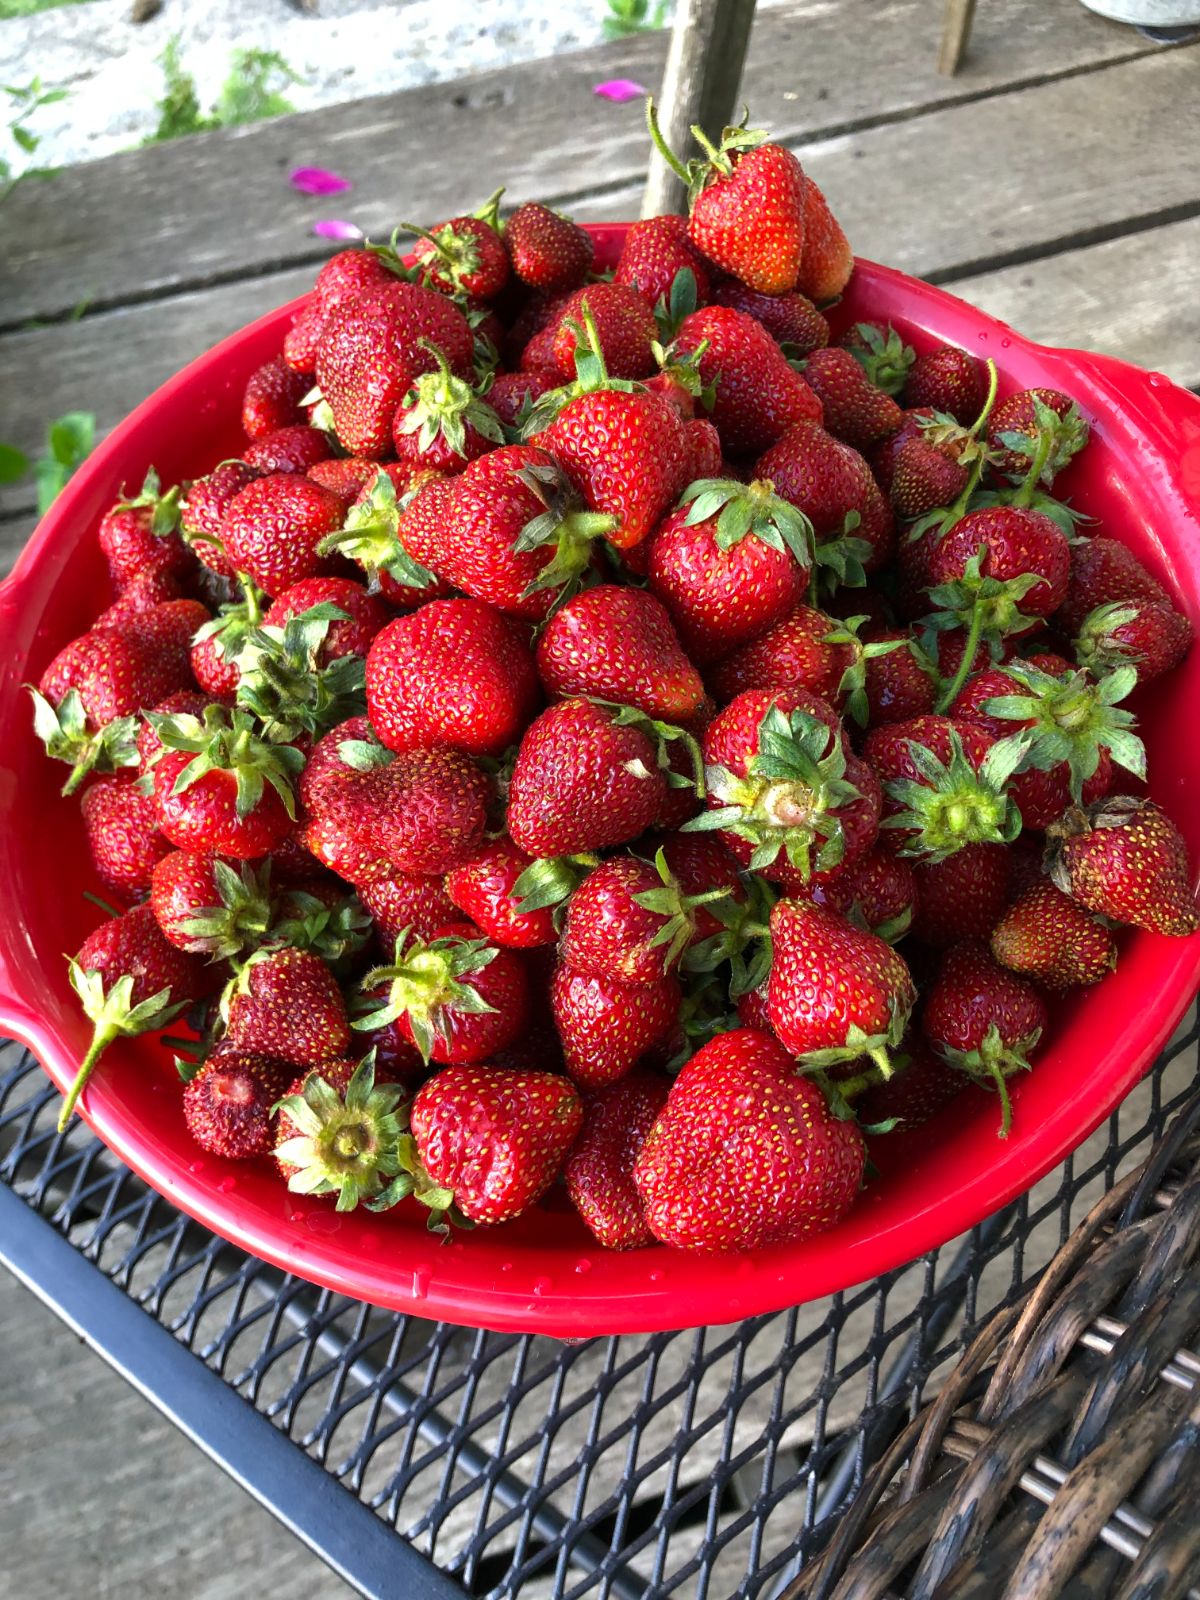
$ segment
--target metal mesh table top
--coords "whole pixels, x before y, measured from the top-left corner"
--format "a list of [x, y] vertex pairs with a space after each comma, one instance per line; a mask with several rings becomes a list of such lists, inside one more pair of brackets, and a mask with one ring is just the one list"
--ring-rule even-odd
[[[801, 1308], [724, 1327], [568, 1344], [542, 1337], [478, 1332], [379, 1310], [314, 1287], [243, 1254], [184, 1217], [122, 1166], [81, 1124], [56, 1134], [57, 1095], [30, 1056], [0, 1043], [0, 1177], [47, 1243], [65, 1243], [88, 1275], [84, 1290], [115, 1286], [142, 1323], [241, 1398], [234, 1418], [259, 1428], [269, 1418], [296, 1468], [263, 1497], [288, 1521], [289, 1476], [302, 1477], [299, 1452], [318, 1464], [334, 1494], [330, 1517], [359, 1501], [388, 1529], [388, 1549], [424, 1558], [387, 1581], [343, 1558], [338, 1569], [367, 1595], [556, 1597], [772, 1597], [822, 1542], [868, 1466], [915, 1411], [979, 1320], [1034, 1278], [1102, 1190], [1144, 1156], [1191, 1088], [1197, 1067], [1197, 1029], [1182, 1028], [1152, 1072], [1081, 1150], [1016, 1203], [957, 1241], [868, 1284]], [[228, 1451], [200, 1419], [188, 1430], [236, 1471]], [[31, 1247], [24, 1274], [36, 1287], [45, 1253]], [[149, 1396], [171, 1411], [171, 1397], [143, 1378]]]

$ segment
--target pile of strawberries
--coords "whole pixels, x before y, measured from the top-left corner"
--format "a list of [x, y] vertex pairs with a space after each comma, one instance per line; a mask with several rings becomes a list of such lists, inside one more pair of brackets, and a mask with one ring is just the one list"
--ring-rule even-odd
[[437, 1227], [514, 1219], [556, 1183], [603, 1245], [743, 1249], [792, 1240], [844, 1216], [864, 1182], [867, 1137], [914, 1126], [972, 1081], [993, 1088], [1008, 1133], [1008, 1078], [1030, 1066], [1055, 995], [1103, 979], [1116, 962], [1115, 923], [1186, 936], [1199, 924], [1180, 834], [1142, 786], [1146, 764], [1127, 697], [1180, 662], [1190, 627], [1133, 554], [1052, 495], [1057, 475], [1087, 443], [1088, 424], [1068, 395], [1044, 389], [998, 395], [993, 365], [945, 345], [914, 354], [894, 328], [860, 322], [834, 344], [824, 314], [853, 272], [851, 251], [822, 194], [790, 152], [740, 127], [686, 168], [691, 211], [630, 226], [614, 272], [595, 272], [589, 233], [537, 203], [500, 220], [496, 202], [417, 234], [410, 267], [392, 246], [342, 251], [326, 263], [281, 349], [245, 386], [241, 456], [165, 493], [154, 476], [104, 517], [99, 534], [116, 598], [48, 667], [35, 694], [36, 731], [71, 769], [98, 878], [123, 909], [85, 940], [70, 975], [96, 1032], [63, 1119], [107, 1043], [187, 1017], [181, 1113], [202, 1149], [233, 1160], [272, 1157], [291, 1190], [381, 1209], [412, 1197]]

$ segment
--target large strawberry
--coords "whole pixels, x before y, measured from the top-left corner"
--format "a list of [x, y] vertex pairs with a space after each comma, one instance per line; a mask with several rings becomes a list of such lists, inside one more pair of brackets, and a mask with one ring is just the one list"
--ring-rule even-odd
[[999, 1093], [1002, 1106], [1000, 1137], [1007, 1137], [1012, 1119], [1007, 1079], [1015, 1072], [1028, 1069], [1030, 1055], [1036, 1047], [1047, 1022], [1046, 1006], [1034, 988], [994, 961], [983, 945], [969, 940], [948, 950], [938, 976], [927, 996], [921, 1020], [923, 1034], [942, 1060]]
[[568, 1074], [584, 1088], [597, 1088], [626, 1076], [648, 1052], [671, 1034], [680, 1016], [681, 993], [678, 979], [672, 973], [648, 982], [627, 982], [615, 976], [584, 975], [563, 962], [556, 967], [551, 984], [551, 1004]]
[[316, 482], [300, 475], [275, 473], [249, 482], [231, 501], [222, 519], [220, 536], [230, 562], [238, 571], [247, 573], [267, 595], [276, 596], [298, 582], [325, 574], [329, 564], [317, 551], [323, 540], [341, 527], [345, 511], [339, 498]]
[[376, 938], [386, 954], [391, 954], [398, 938], [407, 932], [420, 939], [430, 938], [447, 925], [457, 920], [457, 903], [450, 898], [441, 878], [413, 874], [393, 873], [359, 884], [357, 891], [363, 906], [373, 920]]
[[1054, 883], [1082, 905], [1099, 915], [1171, 936], [1188, 936], [1200, 926], [1194, 885], [1185, 843], [1177, 827], [1154, 801], [1116, 794], [1085, 810], [1073, 808], [1046, 831], [1051, 848], [1050, 869]]
[[1011, 860], [1007, 844], [973, 841], [943, 859], [918, 860], [913, 867], [919, 906], [912, 930], [917, 937], [932, 948], [945, 948], [963, 937], [986, 940], [1006, 906], [1010, 890]]
[[1078, 633], [1087, 618], [1097, 607], [1115, 602], [1147, 601], [1170, 605], [1170, 597], [1160, 582], [1151, 575], [1128, 547], [1116, 539], [1099, 535], [1091, 538], [1077, 538], [1071, 547], [1069, 581], [1058, 619], [1071, 634]]
[[[697, 932], [696, 905], [675, 878], [661, 851], [654, 864], [635, 857], [614, 857], [597, 866], [570, 895], [560, 948], [561, 960], [585, 976], [610, 976], [632, 983], [654, 983], [676, 966]], [[697, 897], [702, 903], [724, 897], [724, 891], [717, 889]]]
[[990, 935], [991, 954], [1000, 964], [1055, 992], [1097, 982], [1116, 966], [1117, 952], [1113, 934], [1107, 926], [1049, 880], [1042, 879], [1023, 891], [995, 924]]
[[456, 749], [475, 756], [497, 756], [517, 741], [537, 710], [541, 696], [524, 626], [480, 601], [469, 598], [433, 601], [412, 614], [392, 620], [373, 642], [367, 661], [367, 708], [373, 726], [385, 746], [397, 752], [431, 748]]
[[521, 1034], [529, 1019], [529, 990], [523, 959], [517, 952], [492, 946], [471, 924], [456, 920], [425, 941], [403, 934], [397, 939], [391, 961], [366, 973], [360, 986], [368, 1001], [377, 1002], [354, 1019], [353, 1028], [373, 1032], [396, 1022], [403, 1036], [416, 1045], [426, 1063], [476, 1062], [486, 1060]]
[[917, 992], [903, 958], [879, 935], [856, 927], [837, 914], [811, 902], [779, 900], [771, 913], [772, 962], [768, 985], [768, 1014], [774, 1031], [789, 1051], [811, 1067], [823, 1067], [869, 1055], [887, 1076], [891, 1070], [890, 1054], [901, 1042]]
[[778, 344], [755, 318], [730, 307], [712, 306], [693, 312], [682, 321], [674, 344], [678, 356], [695, 355], [702, 386], [714, 388], [714, 402], [710, 416], [725, 449], [733, 456], [755, 456], [772, 446], [797, 421], [822, 422], [822, 404], [803, 377], [792, 367]]
[[84, 792], [81, 802], [81, 812], [92, 862], [105, 889], [130, 902], [148, 888], [156, 865], [171, 849], [170, 843], [157, 830], [154, 802], [126, 773], [97, 777]]
[[504, 190], [498, 190], [473, 214], [456, 216], [427, 230], [404, 224], [403, 231], [418, 235], [413, 250], [414, 261], [428, 283], [444, 292], [475, 296], [485, 300], [494, 299], [506, 286], [510, 278], [510, 260], [498, 224], [498, 202]]
[[649, 549], [648, 572], [651, 589], [668, 608], [689, 658], [702, 665], [715, 660], [769, 631], [804, 598], [812, 556], [812, 529], [806, 517], [774, 493], [769, 481], [759, 480], [747, 486], [731, 479], [702, 480], [688, 487], [684, 503], [656, 530]]
[[92, 1039], [59, 1113], [58, 1128], [64, 1129], [101, 1054], [114, 1040], [160, 1029], [190, 1003], [211, 991], [213, 984], [202, 962], [174, 948], [163, 936], [149, 906], [143, 904], [107, 921], [87, 936], [70, 965], [70, 980], [93, 1027]]
[[592, 265], [594, 246], [591, 236], [571, 221], [537, 202], [528, 202], [518, 208], [506, 221], [504, 234], [514, 273], [527, 285], [550, 294], [571, 290], [584, 281]]
[[824, 424], [830, 433], [859, 450], [868, 449], [897, 430], [903, 416], [896, 401], [881, 389], [874, 386], [852, 353], [836, 347], [813, 350], [803, 364], [804, 380], [822, 403]]
[[686, 720], [697, 712], [704, 699], [704, 686], [697, 671], [683, 651], [666, 608], [652, 593], [631, 587], [605, 583], [575, 596], [549, 619], [538, 642], [536, 660], [542, 683], [550, 697], [590, 696], [632, 705], [654, 718], [670, 721]]
[[473, 334], [465, 316], [448, 298], [420, 285], [392, 280], [362, 297], [344, 302], [327, 313], [316, 361], [316, 380], [331, 411], [339, 442], [351, 453], [381, 459], [391, 446], [393, 418], [416, 378], [437, 365], [429, 346], [439, 349], [455, 376], [469, 378], [472, 368]]
[[465, 379], [455, 376], [441, 351], [431, 344], [430, 351], [436, 363], [434, 369], [416, 378], [397, 410], [393, 424], [393, 440], [398, 461], [435, 471], [452, 473], [505, 440], [500, 418]]
[[[314, 820], [323, 826], [327, 839], [340, 840], [350, 858], [344, 866], [322, 854], [320, 858], [353, 881], [398, 872], [430, 875], [450, 871], [471, 859], [481, 844], [487, 824], [492, 785], [486, 774], [462, 753], [450, 750], [417, 750], [401, 753], [382, 766], [377, 755], [360, 747], [351, 754], [363, 767], [322, 796]], [[380, 858], [386, 864], [383, 872], [374, 869]]]
[[853, 272], [854, 258], [849, 241], [833, 213], [824, 194], [816, 183], [809, 177], [805, 194], [804, 231], [804, 245], [797, 288], [812, 300], [822, 305], [836, 301], [846, 286]]
[[825, 585], [862, 585], [867, 575], [884, 565], [892, 553], [894, 534], [893, 515], [862, 455], [814, 422], [798, 422], [755, 463], [755, 476], [772, 482], [776, 493], [803, 513], [812, 524], [815, 542], [814, 557]]
[[834, 1118], [820, 1086], [799, 1075], [784, 1048], [766, 1032], [743, 1028], [715, 1037], [690, 1059], [673, 1083], [666, 1105], [645, 1138], [632, 1173], [653, 1236], [678, 1248], [708, 1251], [746, 1250], [787, 1243], [833, 1226], [850, 1208], [864, 1177], [865, 1150], [856, 1124]]
[[547, 326], [553, 362], [565, 381], [576, 376], [576, 352], [585, 326], [591, 337], [583, 342], [599, 353], [608, 374], [622, 380], [647, 378], [657, 369], [653, 349], [659, 331], [650, 305], [638, 290], [623, 283], [598, 283], [589, 285], [566, 297]]
[[633, 1179], [633, 1168], [649, 1130], [667, 1101], [668, 1081], [647, 1071], [635, 1071], [616, 1083], [583, 1096], [583, 1126], [564, 1163], [563, 1174], [571, 1201], [596, 1239], [608, 1249], [629, 1249], [653, 1243]]
[[316, 1066], [344, 1055], [351, 1039], [343, 996], [329, 966], [312, 952], [290, 949], [259, 951], [243, 965], [224, 1003], [227, 1019], [225, 1039], [232, 1047], [257, 1054], [272, 1055], [299, 1067]]
[[857, 640], [840, 620], [802, 602], [770, 630], [714, 664], [707, 675], [714, 693], [725, 702], [750, 689], [802, 689], [833, 703], [839, 700], [844, 676], [855, 660]]

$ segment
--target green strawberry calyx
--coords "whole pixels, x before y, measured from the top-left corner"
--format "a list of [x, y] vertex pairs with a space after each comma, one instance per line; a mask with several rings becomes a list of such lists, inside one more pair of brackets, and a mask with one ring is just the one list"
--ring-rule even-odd
[[716, 381], [704, 385], [699, 366], [711, 343], [705, 338], [692, 350], [685, 353], [679, 352], [673, 344], [664, 345], [656, 340], [650, 348], [659, 368], [659, 375], [701, 405], [705, 411], [712, 411], [716, 397]]
[[124, 767], [136, 767], [140, 761], [137, 746], [138, 718], [132, 715], [117, 718], [98, 729], [91, 727], [78, 690], [70, 688], [56, 707], [31, 685], [34, 729], [51, 758], [69, 763], [72, 769], [61, 791], [63, 795], [72, 795], [89, 773], [111, 774]]
[[684, 824], [684, 831], [724, 830], [753, 844], [749, 867], [756, 872], [772, 864], [782, 852], [807, 881], [813, 870], [826, 871], [838, 866], [844, 858], [846, 841], [840, 811], [863, 797], [857, 787], [846, 778], [846, 757], [841, 738], [818, 718], [799, 708], [787, 714], [773, 704], [758, 726], [756, 753], [751, 757], [745, 778], [716, 765], [704, 772], [710, 809]]
[[688, 188], [689, 209], [707, 186], [732, 175], [736, 158], [766, 143], [769, 137], [766, 131], [749, 129], [742, 125], [725, 127], [719, 145], [714, 145], [700, 125], [692, 125], [690, 132], [705, 154], [702, 158], [693, 158], [685, 164], [669, 148], [659, 125], [653, 99], [648, 97], [646, 107], [646, 121], [652, 142], [666, 164]]
[[[662, 343], [669, 346], [684, 319], [698, 308], [698, 291], [695, 275], [690, 267], [684, 266], [675, 273], [668, 292], [660, 296], [654, 308], [654, 312]], [[707, 340], [702, 342], [706, 350], [708, 344]]]
[[363, 1057], [342, 1094], [316, 1068], [305, 1077], [301, 1092], [282, 1098], [272, 1110], [285, 1114], [299, 1131], [276, 1146], [275, 1158], [295, 1169], [288, 1176], [288, 1187], [293, 1193], [313, 1195], [335, 1194], [337, 1211], [351, 1211], [361, 1202], [378, 1202], [401, 1171], [399, 1147], [408, 1123], [403, 1090], [396, 1084], [375, 1082], [375, 1050]]
[[854, 328], [859, 340], [846, 347], [863, 368], [873, 386], [892, 396], [897, 395], [904, 386], [908, 373], [916, 358], [914, 350], [889, 323], [885, 329], [868, 322], [858, 322]]
[[149, 530], [153, 535], [162, 539], [178, 529], [181, 521], [180, 498], [180, 488], [175, 486], [162, 493], [158, 473], [151, 467], [147, 472], [138, 495], [121, 499], [112, 509], [116, 512], [146, 510], [150, 511]]
[[270, 863], [257, 871], [247, 862], [237, 866], [217, 858], [211, 864], [218, 900], [216, 904], [199, 907], [178, 922], [179, 931], [186, 936], [186, 948], [193, 953], [206, 954], [215, 959], [231, 959], [262, 945], [271, 924], [273, 912], [269, 893]]
[[1138, 602], [1118, 601], [1101, 604], [1091, 611], [1081, 625], [1075, 641], [1075, 652], [1078, 663], [1098, 676], [1126, 665], [1138, 666], [1143, 658], [1135, 647], [1121, 639], [1120, 630], [1137, 621], [1142, 608]]
[[272, 946], [296, 948], [312, 952], [335, 968], [343, 966], [369, 943], [373, 923], [355, 894], [348, 893], [331, 904], [299, 887], [287, 890], [280, 897], [267, 936]]
[[504, 429], [499, 417], [466, 381], [454, 375], [442, 351], [428, 339], [422, 337], [417, 342], [433, 356], [437, 364], [434, 370], [416, 378], [404, 402], [407, 411], [399, 430], [404, 435], [416, 434], [418, 451], [427, 453], [439, 439], [443, 439], [448, 449], [460, 456], [467, 455], [466, 429], [468, 425], [497, 446], [505, 442]]
[[822, 1073], [826, 1068], [866, 1058], [873, 1062], [881, 1080], [887, 1081], [897, 1069], [896, 1055], [906, 1035], [912, 1007], [911, 995], [896, 995], [888, 1001], [888, 1026], [881, 1032], [869, 1034], [855, 1023], [848, 1024], [843, 1044], [806, 1052], [798, 1058], [802, 1070], [806, 1073]]
[[[439, 281], [447, 281], [456, 293], [465, 293], [465, 280], [480, 269], [480, 244], [470, 231], [459, 232], [451, 221], [432, 231], [416, 224], [401, 222], [393, 234], [392, 243], [393, 249], [399, 233], [404, 233], [424, 240], [433, 247], [433, 255], [420, 260], [416, 264], [419, 271], [427, 275], [435, 275]], [[497, 206], [502, 189], [493, 198]]]
[[953, 703], [971, 671], [979, 643], [986, 642], [994, 658], [999, 655], [1003, 638], [1032, 629], [1039, 619], [1020, 610], [1021, 601], [1031, 591], [1047, 581], [1038, 573], [1024, 573], [1010, 579], [999, 579], [980, 573], [987, 551], [982, 545], [965, 565], [962, 576], [928, 589], [930, 603], [935, 609], [923, 619], [927, 633], [965, 629], [967, 636], [959, 665], [954, 677], [944, 688], [935, 709], [940, 713]]
[[718, 549], [726, 552], [748, 537], [753, 537], [779, 553], [789, 553], [806, 573], [815, 560], [813, 527], [807, 516], [776, 493], [770, 480], [762, 479], [747, 484], [731, 479], [701, 479], [690, 484], [683, 492], [680, 503], [690, 505], [685, 524], [693, 526], [715, 520], [713, 536]]
[[526, 587], [522, 599], [547, 590], [555, 591], [555, 610], [582, 588], [591, 569], [595, 542], [619, 527], [618, 517], [588, 510], [560, 466], [548, 457], [545, 462], [529, 463], [517, 475], [519, 482], [534, 495], [543, 508], [522, 527], [513, 544], [514, 553], [523, 554], [554, 548], [550, 558]]
[[286, 744], [304, 733], [317, 737], [336, 725], [365, 712], [365, 660], [353, 653], [322, 663], [321, 656], [332, 623], [347, 619], [347, 614], [332, 602], [324, 601], [290, 617], [283, 626], [263, 624], [248, 633], [238, 655], [240, 674], [235, 702], [258, 718], [264, 738], [273, 744]]
[[1098, 769], [1102, 750], [1107, 750], [1113, 762], [1142, 779], [1146, 776], [1146, 751], [1140, 738], [1133, 732], [1135, 716], [1119, 704], [1137, 684], [1137, 671], [1131, 664], [1122, 665], [1098, 680], [1082, 667], [1055, 677], [1026, 662], [1012, 661], [1000, 670], [1013, 681], [1014, 692], [984, 700], [981, 710], [990, 717], [1018, 722], [1021, 726], [993, 749], [1011, 748], [1019, 757], [1013, 772], [1032, 770], [1049, 771], [1065, 763], [1069, 769], [1071, 800], [1081, 803], [1083, 787]]
[[1001, 1100], [1001, 1121], [998, 1133], [1000, 1138], [1007, 1138], [1011, 1128], [1012, 1111], [1007, 1079], [1017, 1072], [1030, 1070], [1029, 1057], [1039, 1042], [1042, 1030], [1036, 1029], [1012, 1042], [1005, 1042], [997, 1023], [991, 1022], [978, 1046], [965, 1052], [942, 1043], [937, 1046], [939, 1055], [950, 1066], [962, 1071], [982, 1086], [995, 1088]]
[[399, 529], [403, 513], [419, 489], [419, 484], [402, 499], [398, 498], [392, 477], [380, 468], [366, 497], [348, 509], [341, 529], [325, 536], [317, 547], [320, 555], [340, 554], [362, 566], [367, 573], [370, 588], [377, 591], [380, 572], [384, 572], [396, 582], [414, 589], [429, 588], [435, 581], [434, 574], [411, 556], [400, 538]]
[[461, 1211], [456, 1203], [454, 1192], [431, 1178], [424, 1165], [415, 1138], [405, 1131], [397, 1142], [396, 1151], [400, 1172], [376, 1198], [368, 1202], [368, 1209], [375, 1212], [387, 1209], [408, 1196], [427, 1208], [427, 1230], [445, 1241], [453, 1228], [470, 1230], [476, 1224]]
[[121, 975], [106, 990], [104, 975], [97, 969], [84, 969], [76, 959], [69, 961], [70, 981], [93, 1028], [92, 1039], [62, 1105], [57, 1126], [61, 1133], [69, 1124], [79, 1097], [103, 1051], [118, 1037], [131, 1037], [159, 1029], [185, 1009], [187, 1001], [173, 1002], [169, 985], [134, 1005], [133, 1000], [134, 977], [130, 974]]
[[708, 905], [709, 912], [721, 926], [718, 932], [690, 947], [683, 956], [681, 968], [685, 975], [696, 976], [707, 982], [724, 961], [729, 963], [728, 998], [733, 1001], [759, 987], [768, 977], [772, 961], [773, 946], [770, 930], [770, 913], [778, 898], [777, 892], [761, 875], [750, 873], [743, 876], [743, 894], [739, 897], [730, 893]]
[[519, 914], [528, 915], [540, 910], [553, 908], [560, 915], [571, 896], [590, 870], [599, 864], [600, 856], [590, 853], [536, 858], [522, 872], [514, 884], [510, 896]]
[[674, 969], [684, 952], [693, 941], [696, 930], [696, 910], [707, 906], [712, 912], [718, 904], [734, 904], [734, 898], [730, 890], [724, 887], [692, 895], [686, 895], [670, 869], [664, 852], [661, 848], [654, 854], [653, 863], [662, 886], [633, 895], [634, 903], [661, 918], [661, 925], [649, 941], [649, 949], [662, 949], [662, 963], [664, 973]]
[[268, 743], [260, 737], [255, 719], [247, 710], [237, 706], [231, 711], [215, 703], [205, 708], [203, 721], [192, 714], [169, 715], [151, 712], [144, 714], [163, 747], [155, 754], [156, 763], [166, 749], [190, 753], [192, 758], [176, 777], [171, 793], [178, 796], [211, 771], [231, 772], [236, 779], [235, 812], [242, 820], [252, 813], [261, 800], [267, 784], [275, 791], [293, 822], [297, 816], [293, 785], [304, 766], [304, 754], [292, 745]]
[[1088, 442], [1090, 427], [1075, 402], [1062, 416], [1035, 394], [1031, 396], [1034, 414], [1032, 423], [1026, 428], [999, 433], [993, 441], [1028, 463], [1023, 474], [1013, 478], [1019, 487], [1010, 503], [1021, 506], [1030, 505], [1039, 488], [1049, 488], [1057, 474]]
[[372, 1032], [406, 1016], [414, 1042], [427, 1064], [436, 1043], [448, 1041], [452, 1013], [476, 1015], [495, 1011], [468, 979], [488, 966], [499, 952], [483, 938], [467, 938], [450, 933], [427, 940], [411, 938], [407, 928], [396, 939], [393, 963], [370, 970], [359, 984], [364, 995], [379, 989], [387, 990], [379, 1005], [352, 1020], [353, 1028]]
[[914, 542], [932, 529], [938, 541], [970, 510], [979, 508], [985, 498], [978, 491], [984, 469], [993, 458], [984, 442], [986, 422], [994, 406], [998, 390], [998, 370], [994, 361], [989, 358], [985, 364], [988, 380], [985, 398], [979, 414], [964, 438], [959, 438], [963, 431], [949, 416], [935, 412], [927, 435], [934, 444], [952, 442], [958, 459], [962, 465], [970, 464], [970, 473], [956, 500], [948, 506], [934, 508], [912, 522], [905, 535], [906, 542]]
[[542, 394], [531, 407], [521, 429], [521, 438], [527, 441], [544, 431], [570, 402], [586, 395], [606, 391], [642, 393], [645, 386], [639, 382], [614, 378], [609, 375], [598, 330], [585, 294], [581, 302], [580, 317], [565, 324], [576, 340], [573, 356], [576, 374], [574, 379]]
[[870, 713], [866, 689], [868, 663], [903, 648], [907, 649], [923, 672], [932, 680], [937, 680], [936, 667], [917, 640], [910, 636], [864, 642], [860, 636], [860, 629], [871, 620], [866, 613], [836, 621], [832, 631], [824, 636], [821, 642], [848, 647], [853, 657], [839, 680], [838, 695], [844, 699], [845, 711], [861, 727], [866, 727]]
[[978, 772], [966, 758], [958, 731], [950, 730], [950, 760], [944, 764], [930, 749], [911, 740], [906, 743], [919, 777], [894, 779], [883, 784], [886, 794], [903, 809], [884, 820], [883, 827], [910, 830], [913, 837], [905, 842], [899, 853], [934, 864], [945, 860], [966, 846], [975, 843], [1012, 843], [1022, 828], [1022, 819], [1005, 786], [1021, 761], [1022, 751], [1002, 741], [989, 749]]
[[842, 587], [863, 588], [867, 582], [865, 564], [872, 556], [874, 548], [869, 541], [857, 535], [862, 519], [857, 509], [845, 513], [841, 531], [819, 541], [814, 540], [809, 603], [815, 606]]
[[[682, 727], [653, 718], [637, 708], [588, 696], [592, 703], [609, 711], [614, 726], [636, 728], [654, 744], [657, 766], [669, 787], [692, 788], [700, 800], [706, 797], [704, 762], [699, 745], [694, 736]], [[691, 770], [690, 774], [676, 771], [671, 764], [671, 749], [672, 744], [681, 744]], [[643, 778], [647, 775], [640, 761], [627, 764], [634, 775]]]
[[248, 575], [240, 573], [236, 576], [242, 592], [238, 598], [223, 605], [217, 615], [201, 626], [193, 636], [193, 644], [199, 644], [211, 639], [216, 653], [223, 661], [236, 661], [251, 631], [260, 625], [262, 617], [262, 603], [265, 597]]

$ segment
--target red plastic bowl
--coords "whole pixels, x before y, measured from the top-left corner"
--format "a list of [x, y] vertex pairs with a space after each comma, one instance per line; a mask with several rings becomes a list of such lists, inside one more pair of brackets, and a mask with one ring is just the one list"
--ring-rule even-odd
[[[939, 1245], [1016, 1197], [1082, 1141], [1148, 1068], [1184, 1011], [1200, 977], [1200, 937], [1173, 941], [1134, 931], [1123, 936], [1119, 968], [1094, 992], [1056, 1006], [1047, 1050], [1014, 1088], [1015, 1126], [1007, 1143], [996, 1138], [996, 1100], [972, 1089], [922, 1133], [878, 1147], [881, 1174], [840, 1227], [805, 1242], [732, 1260], [654, 1249], [619, 1254], [599, 1248], [570, 1211], [556, 1201], [517, 1223], [436, 1245], [412, 1205], [386, 1215], [336, 1215], [328, 1204], [289, 1195], [268, 1164], [240, 1165], [202, 1156], [185, 1133], [177, 1081], [163, 1050], [148, 1039], [113, 1045], [84, 1095], [84, 1116], [102, 1139], [167, 1199], [245, 1250], [334, 1290], [395, 1309], [471, 1325], [577, 1337], [724, 1322], [801, 1303], [869, 1278]], [[61, 768], [46, 760], [31, 730], [26, 685], [99, 610], [107, 583], [95, 536], [97, 521], [123, 485], [138, 484], [152, 463], [167, 482], [196, 475], [237, 450], [240, 394], [249, 372], [277, 352], [297, 302], [267, 315], [187, 367], [136, 410], [82, 467], [41, 524], [0, 593], [0, 808], [6, 823], [0, 838], [0, 1030], [27, 1043], [61, 1089], [69, 1083], [87, 1037], [62, 960], [97, 920], [79, 892], [91, 878], [76, 802], [60, 799]], [[1033, 384], [1060, 387], [1075, 397], [1094, 425], [1093, 441], [1062, 486], [1103, 530], [1124, 540], [1171, 589], [1183, 610], [1200, 626], [1200, 402], [1165, 379], [1103, 357], [1035, 346], [952, 296], [882, 267], [861, 261], [836, 321], [867, 316], [891, 320], [918, 349], [944, 340], [996, 359], [1003, 393]], [[1183, 827], [1194, 859], [1200, 859], [1200, 742], [1192, 734], [1200, 693], [1200, 649], [1147, 696], [1140, 707], [1156, 795]], [[601, 263], [614, 261], [624, 228], [594, 228]]]

